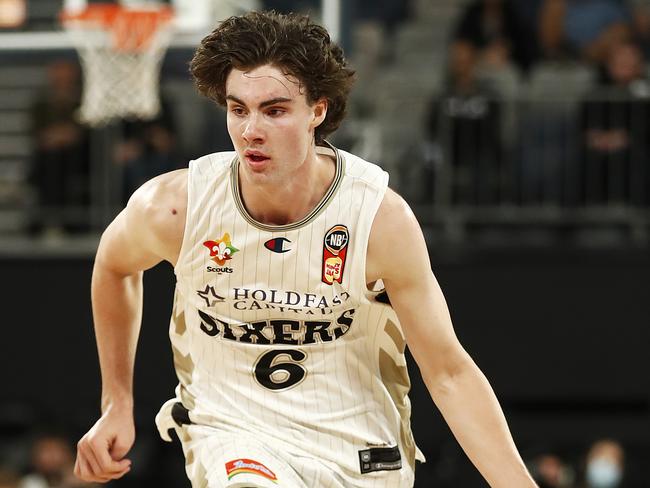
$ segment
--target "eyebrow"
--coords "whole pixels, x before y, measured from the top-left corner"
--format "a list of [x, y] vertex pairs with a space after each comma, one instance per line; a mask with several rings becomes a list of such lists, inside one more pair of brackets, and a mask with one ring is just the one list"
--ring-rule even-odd
[[[279, 103], [284, 103], [294, 101], [292, 99], [284, 97], [278, 97], [264, 101], [259, 104], [259, 107], [262, 108]], [[241, 105], [246, 106], [245, 102], [235, 96], [231, 95], [227, 95], [225, 100], [230, 100], [235, 102]]]

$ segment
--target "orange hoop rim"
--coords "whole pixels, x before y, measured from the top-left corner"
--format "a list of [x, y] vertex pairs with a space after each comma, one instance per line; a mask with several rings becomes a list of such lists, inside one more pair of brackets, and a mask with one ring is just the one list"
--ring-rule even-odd
[[174, 17], [174, 12], [171, 7], [164, 5], [157, 5], [133, 7], [125, 7], [118, 4], [101, 3], [90, 4], [80, 12], [62, 12], [60, 17], [63, 24], [67, 28], [78, 28], [88, 30], [103, 30], [110, 33], [114, 49], [121, 51], [139, 51], [146, 50], [155, 34], [163, 27], [167, 25]]

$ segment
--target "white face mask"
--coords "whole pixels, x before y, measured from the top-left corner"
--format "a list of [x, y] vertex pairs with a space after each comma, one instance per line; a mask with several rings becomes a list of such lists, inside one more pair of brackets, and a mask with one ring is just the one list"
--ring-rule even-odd
[[622, 477], [622, 472], [620, 467], [615, 463], [610, 460], [601, 458], [596, 458], [588, 464], [586, 473], [589, 486], [593, 488], [614, 488], [618, 486]]

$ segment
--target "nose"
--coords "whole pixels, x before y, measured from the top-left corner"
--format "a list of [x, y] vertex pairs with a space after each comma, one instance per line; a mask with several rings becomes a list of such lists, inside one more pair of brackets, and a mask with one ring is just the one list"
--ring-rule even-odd
[[256, 142], [262, 142], [264, 138], [264, 134], [259, 120], [257, 114], [251, 114], [247, 120], [244, 125], [242, 136], [247, 143]]

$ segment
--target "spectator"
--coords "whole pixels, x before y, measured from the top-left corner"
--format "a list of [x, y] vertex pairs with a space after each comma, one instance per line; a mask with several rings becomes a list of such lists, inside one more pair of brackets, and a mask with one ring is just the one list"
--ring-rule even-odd
[[115, 155], [115, 162], [123, 168], [123, 203], [125, 203], [133, 192], [145, 182], [156, 176], [180, 167], [184, 162], [178, 150], [174, 117], [169, 103], [163, 99], [161, 113], [151, 121], [124, 121], [124, 140], [116, 146]]
[[80, 230], [85, 229], [84, 213], [80, 208], [87, 204], [89, 195], [87, 131], [74, 118], [80, 103], [80, 82], [78, 66], [68, 60], [58, 60], [47, 67], [48, 83], [45, 93], [38, 97], [31, 110], [35, 150], [30, 179], [36, 190], [40, 213], [33, 221], [33, 230], [42, 230], [54, 232]]
[[43, 434], [36, 439], [32, 447], [31, 460], [32, 468], [30, 473], [23, 478], [20, 484], [20, 488], [86, 488], [93, 486], [79, 480], [73, 476], [74, 458], [72, 449], [66, 438], [57, 434]]
[[452, 176], [452, 192], [451, 199], [457, 203], [480, 203], [494, 202], [498, 185], [498, 170], [501, 157], [500, 106], [490, 91], [480, 83], [476, 75], [476, 59], [478, 52], [469, 42], [456, 42], [452, 47], [450, 55], [450, 71], [448, 87], [444, 93], [433, 102], [429, 111], [428, 138], [443, 150], [433, 152], [444, 155], [445, 168]]
[[567, 52], [589, 62], [602, 63], [607, 59], [610, 50], [614, 45], [631, 39], [632, 33], [630, 13], [622, 0], [545, 0], [540, 17], [540, 42], [547, 58], [558, 58]]
[[462, 14], [454, 36], [454, 42], [468, 43], [478, 51], [478, 63], [489, 69], [500, 69], [512, 62], [526, 72], [533, 61], [536, 49], [534, 36], [530, 36], [522, 27], [522, 18], [512, 0], [474, 0], [467, 7]]
[[586, 458], [584, 488], [615, 488], [623, 486], [623, 482], [625, 470], [625, 455], [623, 447], [617, 441], [609, 439], [596, 441], [589, 449]]
[[581, 125], [583, 137], [583, 161], [582, 166], [583, 198], [588, 203], [604, 203], [608, 202], [640, 204], [648, 203], [650, 179], [650, 168], [648, 164], [650, 157], [650, 85], [645, 75], [645, 62], [640, 48], [635, 44], [627, 42], [616, 45], [611, 49], [604, 71], [602, 84], [588, 95], [581, 108]]
[[531, 473], [538, 484], [540, 488], [569, 488], [573, 480], [573, 474], [567, 466], [557, 455], [549, 453], [538, 455], [531, 463]]

